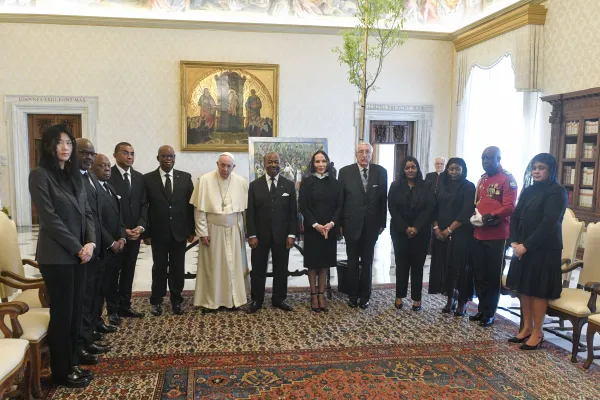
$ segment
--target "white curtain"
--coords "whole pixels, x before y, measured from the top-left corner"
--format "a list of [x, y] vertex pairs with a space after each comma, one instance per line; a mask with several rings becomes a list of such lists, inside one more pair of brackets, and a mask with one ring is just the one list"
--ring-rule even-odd
[[524, 172], [530, 159], [537, 153], [547, 150], [548, 146], [544, 142], [540, 133], [540, 102], [537, 92], [518, 92], [513, 85], [515, 74], [512, 65], [511, 56], [505, 56], [492, 66], [487, 68], [477, 67], [473, 68], [466, 86], [463, 101], [460, 106], [459, 132], [457, 154], [466, 160], [469, 172], [468, 178], [475, 183], [483, 172], [481, 165], [482, 150], [489, 146], [498, 146], [502, 152], [502, 166], [513, 174], [521, 187]]

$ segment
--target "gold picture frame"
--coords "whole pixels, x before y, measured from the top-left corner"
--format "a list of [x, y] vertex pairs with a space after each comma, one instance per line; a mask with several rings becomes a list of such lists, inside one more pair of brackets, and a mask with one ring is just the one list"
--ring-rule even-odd
[[181, 123], [182, 151], [211, 151], [248, 152], [248, 137], [278, 137], [278, 99], [279, 65], [274, 64], [227, 63], [213, 62], [180, 61], [181, 87]]

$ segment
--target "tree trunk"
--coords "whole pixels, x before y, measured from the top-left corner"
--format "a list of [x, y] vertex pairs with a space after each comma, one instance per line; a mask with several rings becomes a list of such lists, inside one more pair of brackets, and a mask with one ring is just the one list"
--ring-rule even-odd
[[[364, 138], [365, 124], [366, 98], [367, 98], [367, 59], [369, 28], [365, 26], [364, 46], [363, 51], [364, 51], [363, 62], [363, 72], [361, 94], [361, 107], [360, 111], [359, 134], [359, 139], [361, 142]], [[368, 7], [368, 0], [367, 5]]]

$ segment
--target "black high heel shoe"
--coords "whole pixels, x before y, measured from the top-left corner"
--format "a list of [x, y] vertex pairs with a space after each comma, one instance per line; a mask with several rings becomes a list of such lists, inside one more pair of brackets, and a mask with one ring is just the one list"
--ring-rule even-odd
[[394, 307], [399, 310], [401, 310], [403, 307], [404, 303], [403, 302], [401, 303], [394, 303]]
[[422, 305], [421, 303], [418, 305], [414, 305], [414, 304], [413, 302], [412, 309], [412, 310], [416, 312], [421, 310], [422, 309]]
[[456, 310], [457, 306], [457, 302], [458, 301], [454, 300], [453, 301], [450, 305], [450, 307], [449, 308], [447, 304], [442, 310], [442, 313], [451, 313], [451, 312]]
[[465, 304], [461, 304], [463, 305], [458, 306], [454, 312], [454, 316], [457, 317], [461, 317], [466, 315], [467, 305]]
[[542, 336], [541, 340], [535, 345], [533, 346], [528, 345], [525, 343], [521, 344], [520, 349], [523, 350], [529, 351], [530, 350], [536, 350], [540, 349], [542, 344], [545, 340], [546, 339]]
[[516, 336], [514, 336], [508, 339], [508, 342], [511, 343], [519, 343], [517, 344], [523, 343], [527, 341], [531, 335], [532, 334], [530, 334], [523, 338], [519, 338]]
[[[319, 307], [321, 308], [319, 308], [321, 312], [326, 312], [329, 310], [325, 307], [321, 307], [320, 305], [321, 301], [320, 302], [320, 297], [318, 297]], [[318, 292], [318, 296], [323, 296], [323, 305], [325, 302], [324, 292]]]
[[[311, 310], [314, 312], [320, 312], [320, 308], [318, 307], [312, 307], [312, 296], [317, 296], [319, 295], [317, 294], [319, 293], [311, 293]], [[318, 299], [318, 297], [317, 297], [317, 301]]]

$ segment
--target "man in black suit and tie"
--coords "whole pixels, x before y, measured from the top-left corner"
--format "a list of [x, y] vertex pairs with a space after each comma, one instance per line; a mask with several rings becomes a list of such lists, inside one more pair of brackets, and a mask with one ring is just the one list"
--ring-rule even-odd
[[122, 251], [126, 243], [126, 236], [125, 227], [122, 220], [122, 214], [119, 200], [115, 190], [109, 182], [111, 174], [111, 164], [108, 158], [102, 154], [97, 154], [92, 165], [92, 172], [97, 178], [101, 190], [98, 190], [98, 200], [100, 211], [102, 226], [101, 236], [105, 248], [104, 253], [104, 274], [100, 292], [94, 303], [95, 312], [98, 317], [96, 327], [96, 331], [103, 333], [111, 333], [117, 330], [115, 326], [105, 324], [101, 317], [105, 299], [108, 303], [108, 298], [110, 291], [110, 287], [118, 287], [119, 271], [119, 258], [118, 254]]
[[136, 264], [140, 246], [140, 235], [145, 231], [147, 223], [147, 203], [143, 175], [132, 168], [135, 158], [135, 152], [130, 143], [122, 142], [116, 145], [113, 155], [116, 161], [116, 165], [112, 167], [111, 177], [109, 181], [114, 188], [121, 201], [123, 220], [126, 228], [127, 242], [120, 256], [120, 267], [118, 287], [112, 287], [107, 306], [107, 312], [109, 316], [109, 322], [114, 325], [119, 325], [122, 317], [142, 318], [145, 314], [134, 311], [131, 306], [132, 289]]
[[158, 169], [144, 175], [144, 182], [149, 206], [148, 211], [148, 228], [144, 235], [144, 242], [152, 247], [153, 266], [152, 271], [152, 293], [150, 299], [153, 315], [158, 316], [162, 314], [162, 301], [166, 293], [167, 281], [169, 286], [170, 298], [173, 312], [178, 315], [183, 314], [182, 304], [183, 300], [182, 293], [184, 284], [186, 241], [193, 242], [195, 233], [194, 206], [189, 202], [194, 189], [190, 174], [185, 172], [173, 169], [176, 155], [174, 149], [170, 146], [161, 146], [158, 151], [157, 159], [160, 165]]
[[82, 323], [79, 338], [79, 362], [88, 365], [97, 363], [97, 358], [93, 355], [107, 353], [111, 347], [95, 342], [102, 337], [95, 335], [95, 329], [99, 316], [95, 314], [94, 301], [99, 295], [104, 273], [104, 265], [103, 261], [105, 244], [102, 240], [102, 222], [98, 196], [99, 185], [95, 176], [89, 172], [96, 155], [94, 145], [86, 138], [77, 138], [77, 144], [79, 168], [82, 175], [83, 183], [87, 197], [87, 201], [91, 209], [94, 222], [96, 241], [96, 247], [94, 251], [94, 256], [86, 265], [86, 279], [82, 310]]
[[264, 300], [265, 285], [269, 252], [271, 252], [273, 267], [273, 286], [272, 305], [285, 311], [293, 311], [292, 307], [286, 302], [289, 253], [290, 249], [294, 246], [297, 220], [297, 209], [296, 192], [294, 183], [280, 175], [280, 159], [277, 153], [267, 153], [264, 160], [265, 176], [256, 179], [249, 184], [247, 219], [248, 242], [251, 248], [251, 302], [248, 309], [248, 313], [255, 313], [261, 308]]
[[[349, 296], [348, 305], [353, 308], [359, 306], [363, 309], [368, 307], [371, 293], [372, 281], [372, 266], [374, 255], [374, 248], [379, 236], [386, 227], [387, 217], [387, 172], [383, 167], [370, 163], [373, 151], [371, 144], [364, 142], [360, 142], [356, 149], [357, 164], [353, 164], [340, 169], [338, 181], [340, 185], [339, 202], [342, 206], [342, 220], [341, 227], [346, 241], [347, 263], [348, 267], [347, 284]], [[362, 268], [358, 267], [362, 262]]]
[[445, 170], [446, 160], [444, 157], [439, 157], [434, 160], [435, 171], [427, 174], [424, 179], [427, 183], [431, 185], [435, 192], [437, 192], [437, 190], [440, 174]]

